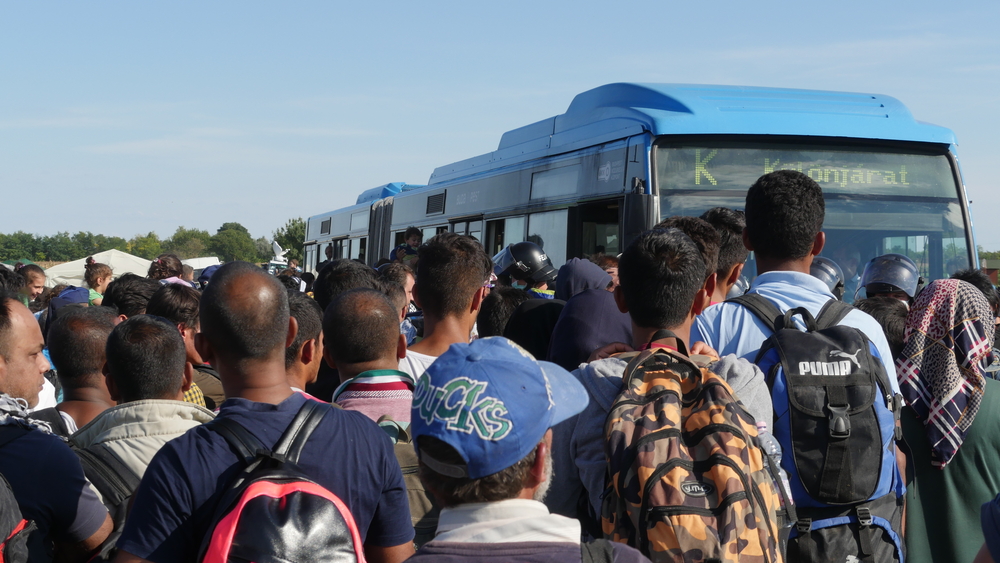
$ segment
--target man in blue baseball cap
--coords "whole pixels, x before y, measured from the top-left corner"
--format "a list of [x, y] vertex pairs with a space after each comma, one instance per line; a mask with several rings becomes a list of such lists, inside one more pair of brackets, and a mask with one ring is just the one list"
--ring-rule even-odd
[[586, 390], [569, 372], [554, 364], [536, 361], [528, 352], [500, 336], [452, 346], [429, 367], [418, 381], [413, 398], [411, 426], [420, 462], [420, 478], [442, 508], [436, 538], [422, 547], [411, 560], [443, 562], [476, 561], [530, 562], [548, 561], [574, 563], [592, 561], [644, 562], [648, 560], [631, 547], [602, 540], [582, 545], [579, 521], [550, 513], [541, 501], [552, 478], [551, 461], [552, 427], [583, 410], [589, 400]]

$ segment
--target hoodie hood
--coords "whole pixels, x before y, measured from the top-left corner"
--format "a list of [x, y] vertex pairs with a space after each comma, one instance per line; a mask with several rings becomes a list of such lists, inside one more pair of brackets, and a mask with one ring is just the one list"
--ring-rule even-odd
[[630, 316], [619, 311], [612, 293], [602, 289], [587, 289], [577, 294], [567, 302], [554, 328], [548, 353], [548, 360], [559, 365], [570, 372], [587, 360], [593, 351], [612, 342], [632, 343], [632, 329]]
[[739, 357], [734, 354], [729, 354], [708, 366], [709, 370], [726, 380], [732, 389], [736, 397], [754, 418], [756, 422], [766, 424], [769, 431], [772, 427], [773, 415], [773, 407], [771, 397], [764, 374], [759, 367], [745, 359]]
[[624, 360], [612, 357], [581, 365], [578, 369], [572, 372], [584, 386], [587, 390], [591, 398], [591, 402], [585, 413], [593, 412], [594, 407], [599, 407], [603, 414], [599, 422], [602, 427], [604, 420], [614, 401], [621, 391], [622, 379], [627, 364]]
[[611, 276], [593, 262], [578, 258], [573, 258], [560, 268], [556, 280], [555, 299], [567, 300], [586, 289], [605, 289], [612, 281]]

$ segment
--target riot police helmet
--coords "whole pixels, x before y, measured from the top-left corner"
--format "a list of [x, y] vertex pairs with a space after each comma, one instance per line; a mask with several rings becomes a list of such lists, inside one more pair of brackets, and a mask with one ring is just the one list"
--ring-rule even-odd
[[508, 275], [517, 280], [535, 283], [550, 283], [556, 279], [558, 273], [540, 246], [534, 243], [526, 241], [510, 245], [493, 257], [493, 261], [495, 265], [494, 272], [499, 276]]

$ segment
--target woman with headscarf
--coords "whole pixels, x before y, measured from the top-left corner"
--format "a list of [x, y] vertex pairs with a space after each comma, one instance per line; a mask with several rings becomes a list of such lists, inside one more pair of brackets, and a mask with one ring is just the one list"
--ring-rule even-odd
[[992, 359], [993, 315], [985, 296], [969, 283], [952, 279], [940, 279], [932, 282], [916, 297], [907, 316], [903, 355], [897, 360], [897, 376], [907, 405], [901, 414], [905, 440], [910, 450], [907, 464], [912, 480], [907, 483], [905, 537], [908, 563], [955, 561], [972, 561], [983, 542], [980, 520], [980, 506], [994, 497], [1000, 489], [1000, 382], [985, 378], [985, 369]]

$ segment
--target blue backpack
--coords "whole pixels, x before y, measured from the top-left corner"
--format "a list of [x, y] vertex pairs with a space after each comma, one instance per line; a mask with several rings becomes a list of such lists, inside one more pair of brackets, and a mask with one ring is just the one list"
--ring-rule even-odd
[[[902, 562], [904, 558], [900, 530], [905, 485], [896, 463], [896, 441], [902, 437], [897, 423], [903, 398], [893, 394], [879, 351], [864, 333], [855, 328], [837, 325], [854, 307], [836, 300], [829, 301], [815, 318], [804, 308], [794, 308], [783, 314], [769, 301], [760, 295], [747, 294], [731, 300], [745, 307], [772, 328], [773, 334], [762, 344], [755, 361], [764, 373], [771, 393], [774, 411], [773, 433], [782, 447], [782, 466], [788, 474], [791, 493], [797, 515], [788, 539], [787, 560], [801, 562], [825, 561]], [[801, 316], [806, 330], [796, 327], [793, 317]]]

